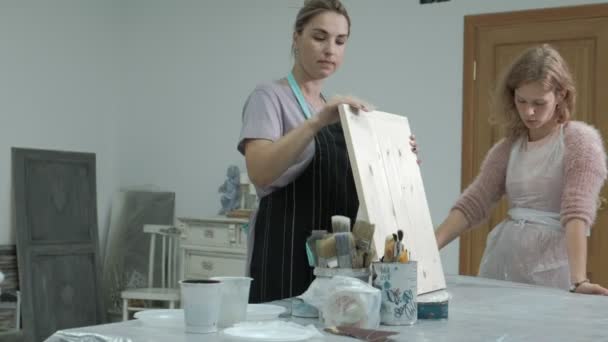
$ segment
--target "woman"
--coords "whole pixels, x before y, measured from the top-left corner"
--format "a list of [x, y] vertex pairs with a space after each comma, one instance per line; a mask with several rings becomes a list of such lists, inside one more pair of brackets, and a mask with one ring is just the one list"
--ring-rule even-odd
[[596, 215], [596, 204], [600, 190], [606, 178], [606, 158], [601, 137], [596, 129], [582, 122], [569, 121], [575, 102], [575, 86], [566, 63], [556, 50], [546, 44], [526, 50], [508, 69], [497, 87], [496, 112], [505, 125], [507, 136], [492, 147], [485, 158], [478, 176], [460, 197], [446, 219], [436, 231], [437, 244], [441, 248], [488, 216], [491, 208], [506, 193], [509, 204], [508, 217], [493, 229], [488, 237], [479, 273], [483, 277], [556, 287], [579, 293], [608, 295], [608, 290], [586, 279], [587, 238]]
[[[331, 215], [345, 215], [354, 223], [359, 205], [343, 133], [339, 121], [338, 104], [349, 104], [355, 111], [368, 109], [368, 104], [351, 97], [336, 98], [327, 102], [321, 91], [324, 80], [335, 72], [341, 65], [350, 32], [350, 19], [344, 6], [337, 0], [310, 0], [299, 10], [294, 27], [292, 49], [295, 62], [287, 78], [257, 86], [248, 98], [243, 111], [243, 123], [238, 149], [245, 157], [249, 177], [256, 187], [260, 200], [257, 212], [250, 225], [249, 241], [250, 275], [253, 279], [250, 295], [252, 302], [263, 302], [296, 296], [305, 291], [313, 279], [312, 269], [308, 264], [304, 243], [313, 229], [331, 230]], [[411, 143], [415, 152], [415, 142]]]

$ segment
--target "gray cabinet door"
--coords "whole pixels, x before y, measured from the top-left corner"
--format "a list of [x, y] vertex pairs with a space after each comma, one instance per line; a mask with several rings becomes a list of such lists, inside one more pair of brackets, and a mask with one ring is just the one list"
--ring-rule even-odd
[[95, 154], [12, 148], [17, 249], [20, 285], [23, 297], [22, 312], [24, 333], [27, 341], [42, 341], [57, 330], [98, 324], [105, 322], [100, 285], [100, 265], [97, 222], [96, 175]]

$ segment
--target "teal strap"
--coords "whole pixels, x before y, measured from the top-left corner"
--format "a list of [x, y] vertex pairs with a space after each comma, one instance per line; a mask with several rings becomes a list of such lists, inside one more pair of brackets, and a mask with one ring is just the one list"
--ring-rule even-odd
[[290, 86], [299, 104], [306, 119], [309, 119], [311, 116], [310, 110], [308, 105], [292, 73], [293, 72], [290, 72], [287, 78]]

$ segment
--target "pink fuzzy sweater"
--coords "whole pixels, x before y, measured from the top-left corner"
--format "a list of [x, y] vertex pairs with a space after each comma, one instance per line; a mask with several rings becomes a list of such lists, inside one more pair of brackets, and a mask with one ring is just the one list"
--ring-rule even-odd
[[[590, 125], [577, 121], [569, 121], [564, 128], [564, 141], [565, 145], [564, 162], [564, 187], [562, 195], [561, 212], [561, 222], [564, 227], [569, 220], [577, 218], [583, 220], [588, 226], [592, 225], [596, 217], [597, 201], [601, 189], [607, 176], [606, 154], [604, 150], [601, 136], [597, 130]], [[457, 201], [453, 208], [462, 212], [471, 226], [475, 225], [488, 217], [492, 208], [501, 198], [505, 194], [506, 172], [512, 145], [515, 139], [506, 137], [494, 145], [487, 154], [481, 166], [480, 172], [472, 184], [470, 184]]]

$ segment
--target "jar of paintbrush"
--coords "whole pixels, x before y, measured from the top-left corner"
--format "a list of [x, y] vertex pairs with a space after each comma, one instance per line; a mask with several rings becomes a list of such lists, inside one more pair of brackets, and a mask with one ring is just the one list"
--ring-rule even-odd
[[[356, 221], [353, 227], [349, 217], [337, 215], [331, 217], [332, 227], [331, 232], [324, 230], [313, 230], [306, 242], [306, 248], [310, 266], [315, 268], [313, 272], [316, 278], [331, 278], [335, 276], [343, 276], [355, 278], [369, 284], [370, 276], [369, 268], [372, 260], [377, 256], [373, 243], [374, 226], [364, 221]], [[311, 317], [312, 313], [309, 306], [304, 303], [297, 303], [292, 309], [293, 315], [301, 317]], [[320, 312], [317, 312], [319, 318], [323, 323], [323, 318]]]
[[351, 221], [348, 217], [336, 215], [332, 217], [332, 232], [322, 231], [313, 231], [306, 243], [309, 254], [309, 263], [314, 269], [314, 275], [317, 277], [332, 277], [337, 275], [353, 277], [369, 283], [369, 268], [371, 261], [376, 256], [372, 241], [373, 241], [374, 225], [368, 223], [364, 221], [356, 221], [351, 230]]
[[413, 325], [417, 320], [417, 262], [410, 259], [410, 254], [403, 241], [404, 237], [404, 233], [400, 230], [396, 233], [391, 235], [386, 238], [384, 255], [379, 262], [372, 263], [372, 271], [373, 277], [372, 284], [381, 291], [382, 297], [381, 301], [380, 320], [382, 324], [389, 325]]

